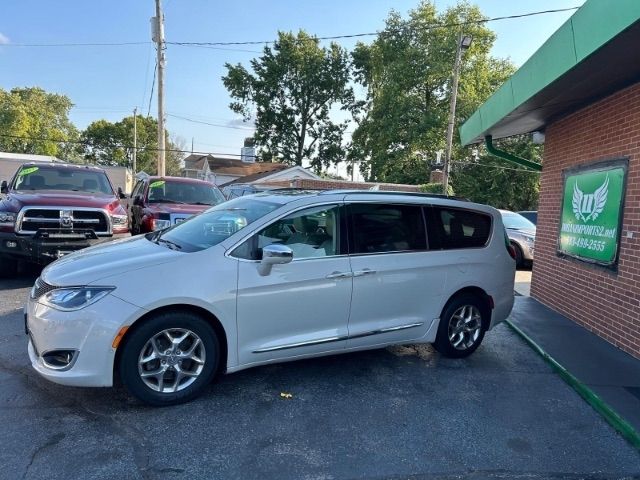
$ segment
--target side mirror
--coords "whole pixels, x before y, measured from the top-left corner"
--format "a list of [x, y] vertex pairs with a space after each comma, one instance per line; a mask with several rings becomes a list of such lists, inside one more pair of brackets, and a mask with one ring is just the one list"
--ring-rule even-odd
[[134, 198], [133, 203], [134, 205], [139, 206], [143, 206], [142, 198], [138, 195]]
[[0, 185], [0, 193], [5, 194], [9, 193], [8, 185], [6, 180], [4, 180]]
[[117, 196], [118, 194], [119, 199], [125, 199], [126, 197], [126, 196], [123, 191], [121, 187], [118, 187], [117, 192]]
[[271, 244], [262, 248], [262, 259], [259, 266], [259, 274], [265, 276], [269, 274], [273, 265], [290, 263], [293, 258], [293, 251], [285, 245], [279, 244]]

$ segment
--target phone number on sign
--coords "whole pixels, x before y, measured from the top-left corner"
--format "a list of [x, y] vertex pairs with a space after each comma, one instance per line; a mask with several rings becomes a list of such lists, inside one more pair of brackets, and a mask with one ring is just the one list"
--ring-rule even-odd
[[574, 247], [583, 248], [594, 251], [603, 252], [606, 246], [606, 242], [602, 240], [596, 240], [577, 237], [568, 237], [566, 243], [567, 246]]

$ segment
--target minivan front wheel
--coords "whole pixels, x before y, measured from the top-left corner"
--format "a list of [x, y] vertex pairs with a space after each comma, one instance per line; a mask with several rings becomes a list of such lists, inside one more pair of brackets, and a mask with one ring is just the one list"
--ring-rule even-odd
[[474, 352], [482, 342], [485, 331], [484, 325], [486, 324], [484, 316], [486, 310], [480, 300], [474, 295], [461, 295], [450, 302], [445, 308], [441, 317], [434, 346], [444, 356], [455, 358], [463, 358]]
[[192, 312], [165, 312], [148, 319], [133, 331], [125, 340], [119, 366], [122, 382], [131, 394], [146, 403], [157, 406], [172, 405], [188, 401], [200, 394], [213, 377], [217, 369], [220, 349], [217, 337], [214, 331], [206, 321]]

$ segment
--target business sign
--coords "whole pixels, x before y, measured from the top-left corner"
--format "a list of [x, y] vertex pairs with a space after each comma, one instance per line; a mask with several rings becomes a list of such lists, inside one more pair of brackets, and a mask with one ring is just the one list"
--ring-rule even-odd
[[558, 242], [558, 254], [615, 269], [617, 264], [622, 221], [628, 164], [628, 159], [621, 159], [568, 169], [563, 172], [564, 182], [561, 219]]

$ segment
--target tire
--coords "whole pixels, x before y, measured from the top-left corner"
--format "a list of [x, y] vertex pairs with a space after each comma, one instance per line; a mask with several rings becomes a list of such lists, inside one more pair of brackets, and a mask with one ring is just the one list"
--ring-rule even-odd
[[[453, 358], [463, 358], [469, 356], [478, 348], [482, 341], [489, 321], [486, 304], [476, 295], [472, 294], [463, 294], [453, 298], [444, 308], [440, 321], [434, 346], [443, 356]], [[458, 333], [455, 332], [462, 328]], [[472, 328], [474, 330], [466, 330]]]
[[[126, 337], [118, 366], [122, 382], [131, 395], [148, 404], [155, 406], [168, 406], [187, 402], [198, 396], [211, 381], [217, 371], [220, 355], [219, 341], [215, 332], [206, 320], [191, 312], [172, 311], [158, 314], [146, 320]], [[143, 375], [144, 372], [151, 373], [157, 371], [156, 375]], [[169, 342], [172, 337], [174, 343]]]
[[512, 247], [513, 246], [515, 253], [516, 268], [522, 268], [524, 265], [524, 257], [522, 249], [517, 243], [513, 242], [511, 242]]
[[18, 269], [18, 260], [7, 256], [0, 255], [0, 278], [13, 278], [17, 275]]

